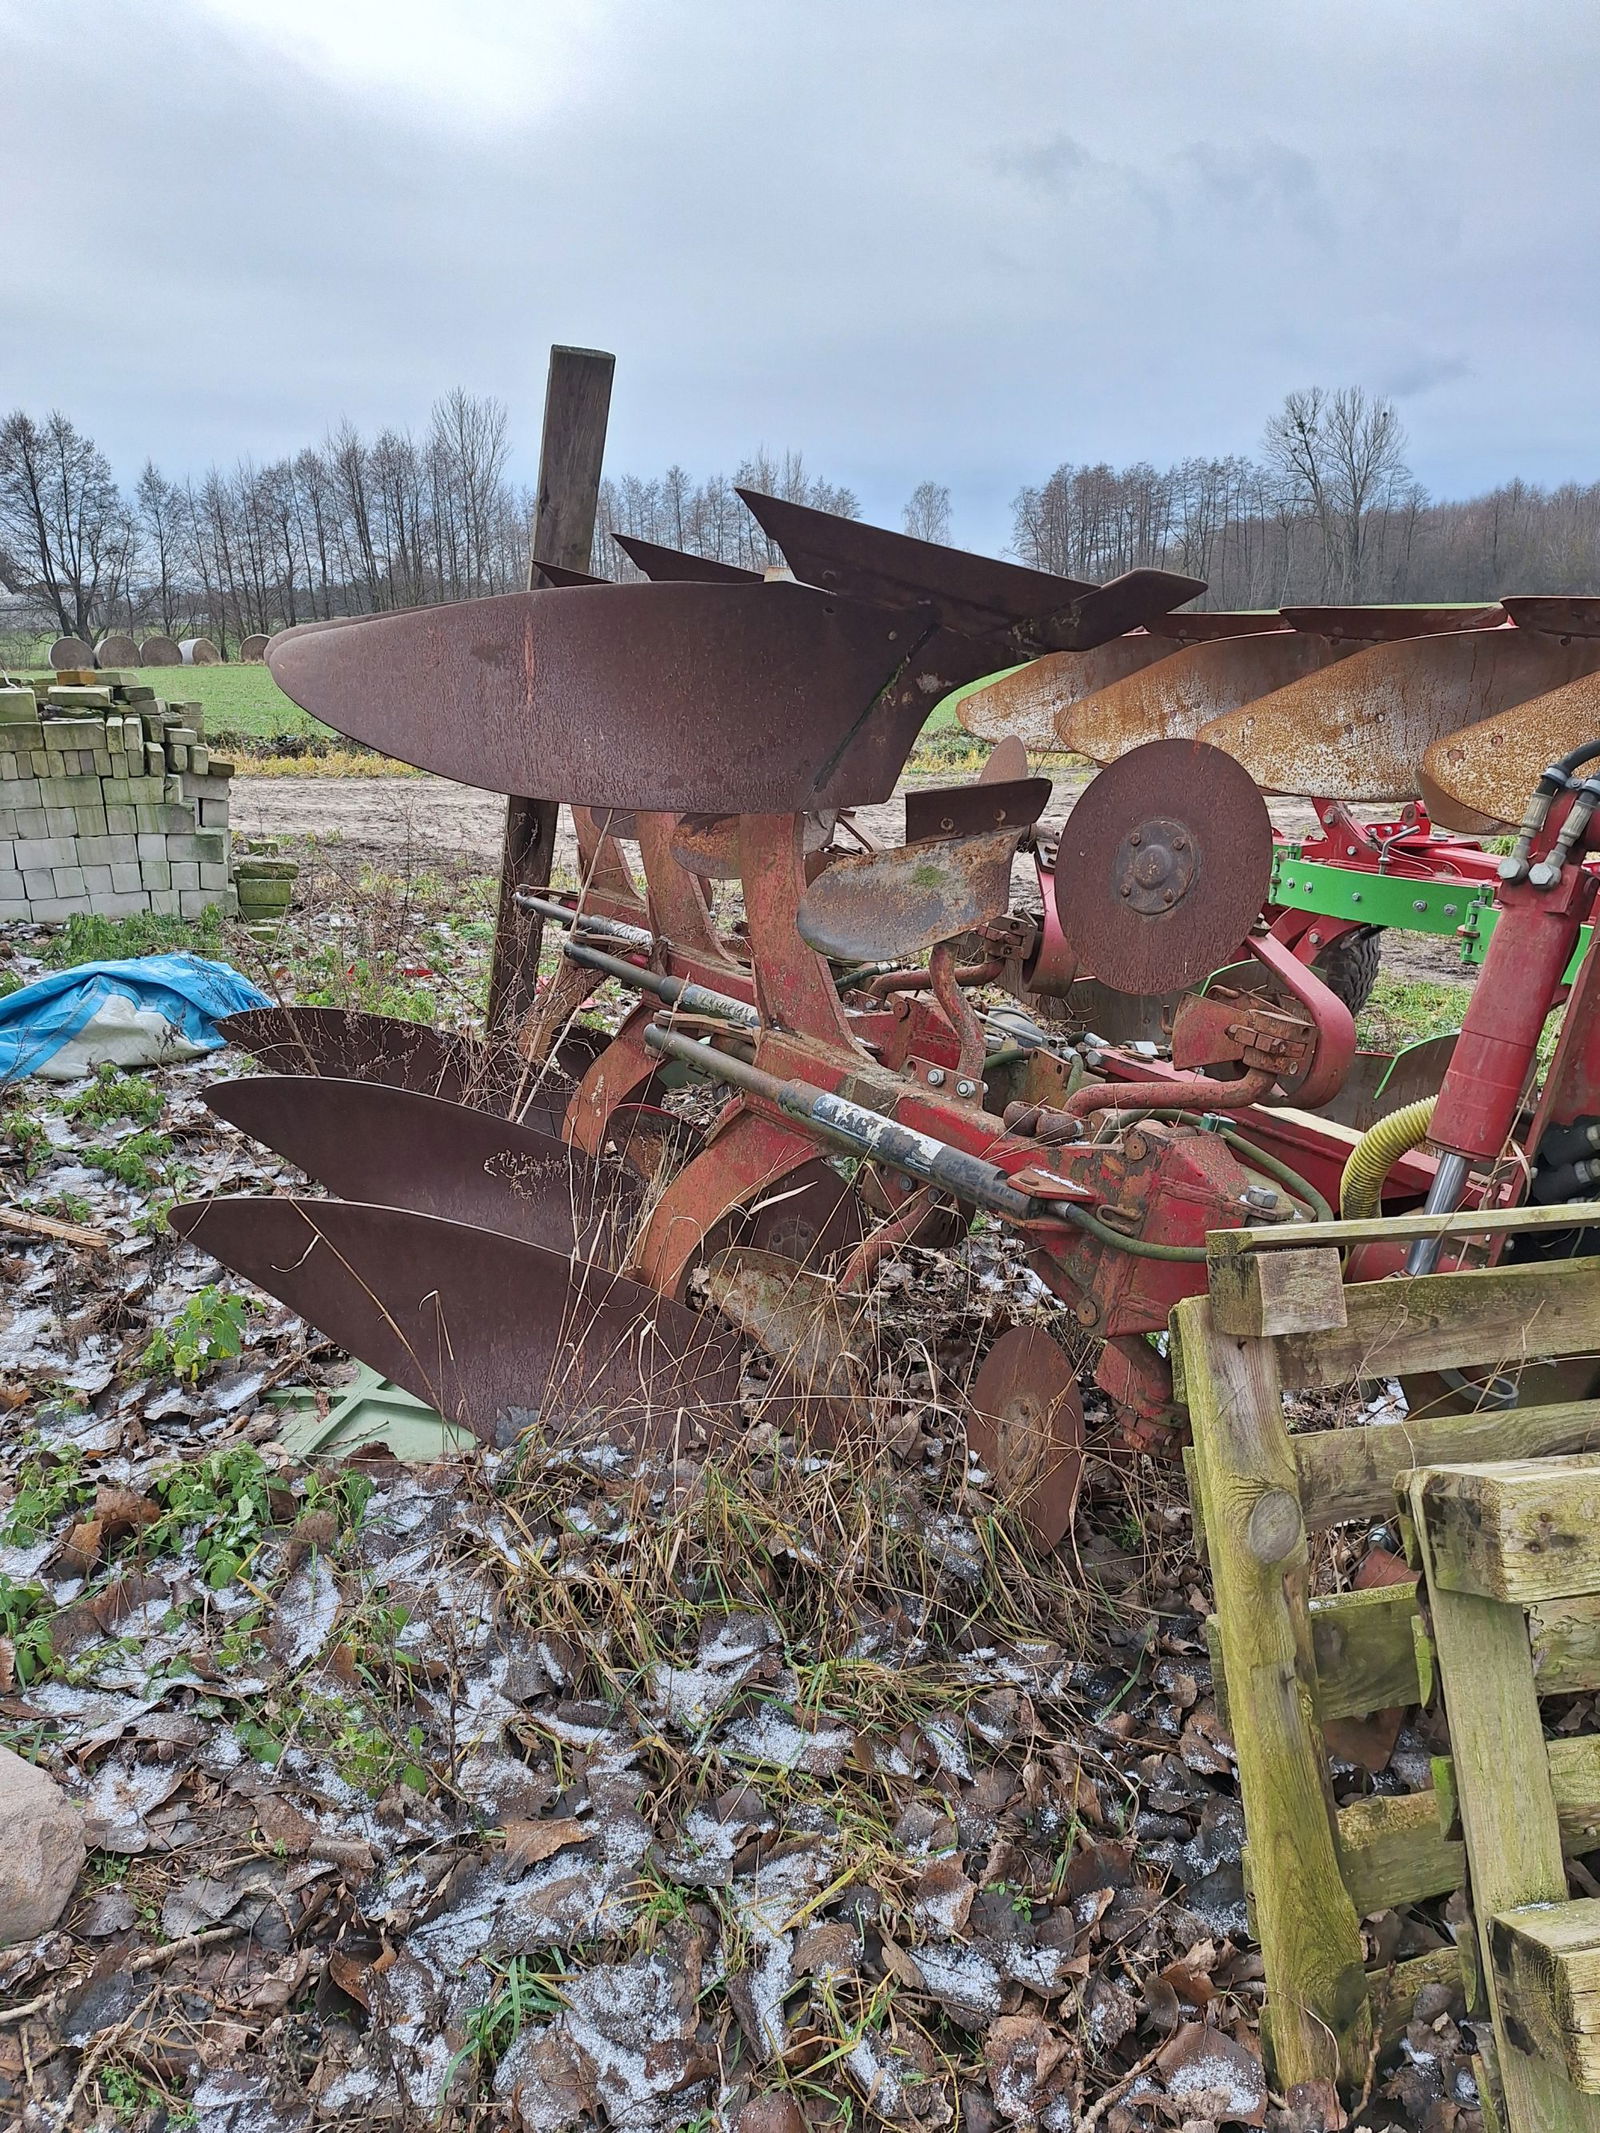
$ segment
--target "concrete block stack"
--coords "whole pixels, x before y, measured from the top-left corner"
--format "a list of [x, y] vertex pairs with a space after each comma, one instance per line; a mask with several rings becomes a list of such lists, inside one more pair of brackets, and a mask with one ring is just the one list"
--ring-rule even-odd
[[213, 904], [235, 911], [227, 796], [234, 765], [209, 754], [199, 703], [161, 701], [130, 672], [67, 671], [46, 687], [0, 686], [0, 921], [60, 922], [79, 912], [119, 917], [145, 911], [194, 918]]

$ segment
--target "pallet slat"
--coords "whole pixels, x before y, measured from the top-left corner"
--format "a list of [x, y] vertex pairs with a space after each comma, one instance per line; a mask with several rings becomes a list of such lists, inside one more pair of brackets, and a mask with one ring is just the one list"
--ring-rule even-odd
[[1426, 1416], [1294, 1436], [1293, 1441], [1307, 1531], [1318, 1532], [1348, 1521], [1387, 1519], [1394, 1514], [1396, 1483], [1407, 1470], [1425, 1465], [1466, 1463], [1488, 1458], [1532, 1458], [1600, 1449], [1600, 1400], [1588, 1400], [1462, 1415]]

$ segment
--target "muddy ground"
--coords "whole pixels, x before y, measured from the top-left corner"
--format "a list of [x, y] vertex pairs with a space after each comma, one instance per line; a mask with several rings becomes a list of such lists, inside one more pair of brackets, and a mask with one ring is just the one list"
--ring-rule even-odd
[[[392, 869], [429, 865], [442, 858], [496, 867], [500, 855], [506, 803], [501, 797], [435, 777], [270, 778], [245, 775], [233, 785], [232, 814], [235, 828], [248, 836], [337, 839], [351, 854]], [[1389, 975], [1471, 984], [1452, 943], [1432, 936], [1389, 934], [1384, 943], [1383, 964]], [[893, 801], [853, 811], [858, 825], [876, 844], [898, 844], [904, 833], [903, 801], [897, 796]], [[1088, 770], [1057, 772], [1054, 795], [1041, 820], [1046, 830], [1059, 830], [1088, 780]], [[1309, 834], [1317, 827], [1314, 812], [1304, 800], [1274, 799], [1269, 804], [1275, 827], [1293, 834]], [[557, 844], [557, 869], [575, 869], [576, 849], [569, 816], [563, 811]]]

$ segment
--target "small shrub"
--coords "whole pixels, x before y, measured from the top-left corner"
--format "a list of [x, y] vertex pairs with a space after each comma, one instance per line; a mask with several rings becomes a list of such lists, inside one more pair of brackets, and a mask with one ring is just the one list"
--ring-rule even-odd
[[68, 1117], [102, 1123], [126, 1119], [142, 1125], [151, 1125], [164, 1109], [164, 1097], [159, 1089], [109, 1064], [102, 1064], [88, 1084], [64, 1103], [63, 1110]]
[[146, 1131], [133, 1135], [119, 1143], [109, 1146], [88, 1146], [79, 1151], [83, 1162], [101, 1171], [131, 1189], [149, 1192], [157, 1183], [157, 1171], [151, 1166], [164, 1162], [171, 1154], [171, 1142], [167, 1135]]
[[193, 1387], [218, 1363], [240, 1355], [249, 1307], [245, 1299], [208, 1284], [188, 1300], [165, 1327], [158, 1328], [140, 1357], [143, 1368], [177, 1377]]

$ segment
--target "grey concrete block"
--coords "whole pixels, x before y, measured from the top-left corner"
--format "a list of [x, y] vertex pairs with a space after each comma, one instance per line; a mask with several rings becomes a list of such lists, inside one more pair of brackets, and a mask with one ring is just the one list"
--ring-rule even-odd
[[52, 870], [48, 868], [23, 870], [24, 886], [30, 899], [54, 897], [55, 892]]
[[150, 861], [166, 862], [167, 854], [167, 842], [165, 836], [157, 833], [148, 833], [142, 832], [136, 836], [137, 853], [141, 862]]
[[225, 799], [200, 798], [197, 804], [200, 824], [204, 828], [225, 828], [229, 821], [229, 802]]
[[112, 836], [137, 834], [136, 809], [130, 805], [108, 805], [106, 809], [107, 831]]
[[18, 837], [32, 837], [43, 838], [49, 836], [48, 811], [41, 805], [29, 805], [16, 809], [17, 821], [16, 833]]
[[105, 841], [107, 849], [105, 856], [108, 862], [112, 864], [127, 862], [136, 863], [138, 858], [138, 842], [136, 834], [111, 834]]
[[198, 918], [209, 908], [222, 902], [222, 893], [199, 890], [180, 891], [180, 914], [187, 918]]
[[97, 902], [96, 908], [103, 915], [110, 917], [124, 917], [148, 911], [150, 907], [149, 897], [141, 891], [115, 893]]
[[161, 808], [162, 827], [170, 837], [192, 837], [196, 830], [196, 818], [194, 805], [166, 803]]
[[18, 902], [26, 900], [26, 891], [23, 876], [19, 871], [5, 870], [0, 872], [0, 903]]
[[142, 891], [145, 886], [140, 865], [136, 862], [112, 862], [110, 869], [113, 891], [117, 893]]
[[135, 817], [137, 834], [152, 834], [161, 832], [161, 808], [154, 804], [140, 802], [135, 805], [133, 811]]
[[174, 861], [197, 862], [204, 856], [200, 850], [198, 836], [191, 831], [184, 834], [168, 834], [166, 841], [168, 859]]
[[179, 896], [177, 891], [169, 889], [154, 889], [148, 892], [149, 909], [155, 914], [176, 916], [180, 915]]
[[197, 862], [187, 861], [177, 861], [170, 864], [172, 887], [178, 891], [195, 890], [199, 888], [199, 868]]
[[[88, 886], [83, 868], [76, 865], [54, 867], [51, 871], [56, 895], [62, 899], [81, 896], [88, 894]], [[106, 885], [109, 891], [109, 872]]]
[[195, 847], [194, 856], [203, 864], [209, 863], [218, 864], [226, 861], [228, 838], [220, 831], [202, 831], [195, 834], [192, 841]]
[[32, 918], [32, 908], [28, 901], [14, 901], [12, 902], [0, 902], [0, 923], [28, 923]]
[[162, 797], [165, 803], [172, 805], [181, 804], [183, 798], [181, 777], [173, 772], [164, 779]]
[[16, 809], [0, 806], [0, 840], [14, 839], [18, 833], [16, 822]]
[[32, 900], [32, 914], [35, 921], [41, 923], [62, 922], [74, 915], [88, 914], [92, 907], [86, 894], [59, 898], [36, 898]]
[[73, 865], [77, 857], [74, 840], [70, 838], [18, 839], [15, 848], [15, 864], [23, 871], [34, 868], [50, 868]]
[[139, 865], [141, 885], [146, 889], [168, 890], [173, 886], [171, 869], [167, 861], [141, 858]]
[[199, 885], [205, 891], [223, 891], [229, 886], [229, 868], [223, 863], [208, 863], [202, 861], [199, 866]]
[[97, 900], [107, 897], [114, 891], [111, 866], [107, 865], [87, 864], [81, 870], [86, 893]]

